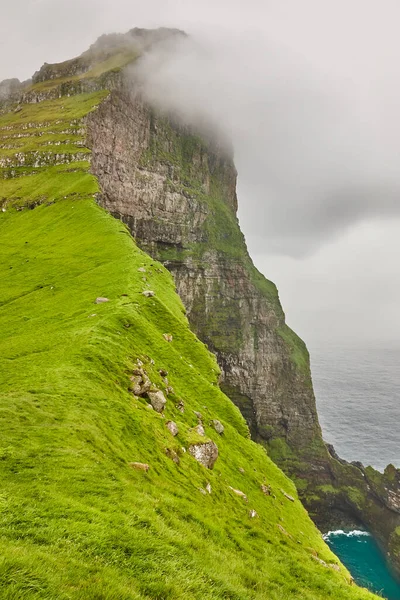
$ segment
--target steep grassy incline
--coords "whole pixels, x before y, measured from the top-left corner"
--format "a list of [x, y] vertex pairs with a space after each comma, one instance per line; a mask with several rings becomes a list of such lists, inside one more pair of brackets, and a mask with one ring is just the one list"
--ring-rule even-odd
[[[71, 97], [49, 98], [34, 104], [24, 104], [0, 117], [0, 201], [0, 560], [0, 598], [7, 600], [39, 599], [59, 600], [214, 599], [249, 600], [334, 599], [363, 600], [374, 596], [350, 584], [350, 576], [327, 547], [297, 497], [294, 486], [271, 461], [263, 448], [250, 441], [244, 418], [218, 387], [219, 370], [214, 357], [191, 331], [168, 270], [137, 248], [127, 229], [93, 201], [99, 185], [88, 172], [90, 155], [84, 145], [85, 117], [108, 93], [98, 91]], [[164, 413], [152, 409], [145, 394], [134, 394], [137, 369], [144, 369], [154, 386], [168, 397]], [[190, 447], [215, 442], [220, 453], [212, 471], [199, 464], [191, 454]], [[217, 418], [225, 426], [222, 435], [210, 424]], [[174, 438], [166, 424], [174, 421], [179, 431]], [[149, 464], [149, 470], [136, 469], [134, 463]]]
[[[268, 458], [264, 450], [249, 440], [242, 416], [217, 387], [217, 366], [214, 359], [190, 331], [169, 273], [138, 249], [124, 227], [90, 200], [66, 200], [24, 212], [8, 211], [0, 216], [0, 378], [1, 462], [0, 545], [1, 549], [0, 582], [3, 598], [105, 598], [109, 599], [160, 598], [250, 598], [368, 598], [369, 594], [347, 584], [348, 576], [316, 561], [315, 553], [327, 563], [337, 563], [297, 499], [288, 501], [281, 490], [295, 497], [294, 486]], [[150, 377], [161, 390], [166, 387], [158, 371], [165, 368], [174, 391], [168, 397], [164, 416], [148, 408], [148, 401], [132, 395], [130, 378], [139, 358]], [[200, 437], [192, 430], [198, 423], [194, 411], [202, 412], [207, 437], [218, 443], [219, 457], [213, 470], [207, 470], [182, 449]], [[218, 435], [208, 422], [217, 417], [225, 425], [224, 435]], [[138, 461], [150, 464], [149, 472], [133, 470], [128, 463]], [[176, 421], [180, 433], [174, 439], [165, 425], [168, 420]], [[229, 486], [246, 493], [248, 502], [234, 493]], [[271, 496], [262, 493], [261, 484], [271, 485]], [[108, 297], [109, 303], [93, 304], [98, 296]], [[141, 294], [147, 287], [156, 293], [152, 298]], [[175, 407], [181, 398], [184, 402], [184, 414]], [[172, 342], [165, 341], [163, 333], [173, 334]], [[174, 450], [179, 458], [179, 465], [170, 458]], [[201, 493], [209, 482], [213, 493]], [[248, 515], [251, 509], [258, 513], [253, 519]]]

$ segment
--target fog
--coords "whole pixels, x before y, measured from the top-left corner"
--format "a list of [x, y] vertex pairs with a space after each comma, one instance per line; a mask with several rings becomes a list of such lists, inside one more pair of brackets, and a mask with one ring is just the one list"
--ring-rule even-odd
[[1, 53], [0, 80], [7, 77], [28, 78], [44, 62], [59, 62], [83, 51], [102, 33], [138, 27], [176, 26], [190, 33], [190, 38], [146, 56], [140, 67], [145, 77], [146, 91], [152, 100], [182, 113], [189, 121], [210, 120], [232, 141], [239, 175], [239, 217], [253, 258], [262, 272], [277, 283], [289, 323], [310, 343], [396, 343], [400, 338], [400, 320], [396, 312], [400, 302], [400, 279], [398, 261], [400, 246], [400, 124], [399, 115], [400, 85], [398, 24], [400, 16], [400, 4], [390, 0], [301, 0], [195, 2], [174, 0], [125, 1], [91, 0], [5, 0], [0, 27]]

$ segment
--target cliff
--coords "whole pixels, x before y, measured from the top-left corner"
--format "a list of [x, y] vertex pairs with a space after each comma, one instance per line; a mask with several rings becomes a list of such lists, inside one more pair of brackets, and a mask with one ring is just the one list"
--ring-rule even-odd
[[[275, 286], [254, 269], [237, 222], [236, 173], [229, 147], [148, 106], [132, 73], [124, 69], [154, 42], [181, 32], [131, 30], [127, 35], [105, 37], [79, 58], [57, 65], [45, 65], [34, 77], [3, 100], [0, 127], [1, 310], [2, 380], [0, 391], [3, 418], [2, 479], [4, 483], [4, 549], [9, 575], [5, 580], [11, 594], [27, 597], [183, 598], [282, 598], [371, 597], [349, 584], [349, 577], [326, 546], [297, 499], [293, 486], [256, 443], [249, 440], [245, 421], [217, 385], [241, 408], [255, 441], [263, 443], [274, 460], [293, 476], [315, 519], [356, 519], [371, 527], [395, 551], [398, 521], [398, 471], [389, 468], [383, 477], [371, 470], [343, 463], [326, 450], [319, 427], [305, 346], [286, 324]], [[218, 459], [212, 472], [196, 462], [197, 449], [208, 444], [213, 459], [218, 447]], [[220, 366], [191, 332], [166, 267], [172, 273], [192, 328], [215, 355]], [[127, 224], [142, 250], [137, 249], [127, 230], [95, 203], [92, 199]], [[161, 412], [155, 409], [162, 393]]]

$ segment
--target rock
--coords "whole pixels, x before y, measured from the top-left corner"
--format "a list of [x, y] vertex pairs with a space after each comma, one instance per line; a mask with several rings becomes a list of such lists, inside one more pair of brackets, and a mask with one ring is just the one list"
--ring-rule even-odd
[[179, 434], [179, 430], [175, 422], [171, 421], [166, 422], [166, 426], [170, 432], [174, 437]]
[[210, 495], [212, 492], [211, 483], [210, 485], [209, 481], [206, 486], [206, 490]]
[[194, 413], [197, 418], [201, 423], [203, 419], [203, 418], [202, 414], [200, 412], [196, 411], [194, 411]]
[[211, 424], [214, 428], [217, 433], [221, 435], [224, 433], [224, 427], [220, 421], [216, 419], [215, 419], [211, 421]]
[[140, 267], [139, 269], [138, 267], [138, 272], [142, 273], [146, 273], [146, 269], [144, 267]]
[[229, 485], [229, 489], [235, 493], [237, 495], [242, 498], [247, 502], [248, 502], [248, 498], [247, 498], [246, 494], [245, 494], [241, 491], [230, 486]]
[[193, 457], [198, 462], [207, 468], [212, 469], [218, 457], [218, 448], [214, 442], [210, 441], [208, 442], [193, 444], [189, 448], [189, 452]]
[[244, 468], [240, 467], [238, 469], [241, 474], [244, 474], [245, 472]]
[[152, 384], [151, 380], [144, 374], [142, 378], [140, 395], [143, 395], [147, 393], [151, 390]]
[[97, 297], [95, 301], [95, 304], [99, 304], [109, 302], [109, 299], [105, 297]]
[[151, 404], [154, 410], [159, 413], [162, 413], [167, 402], [167, 401], [162, 391], [152, 392], [149, 391], [147, 394]]
[[207, 495], [206, 489], [205, 491], [204, 488], [199, 488], [199, 490], [203, 495]]
[[149, 471], [149, 465], [145, 463], [136, 462], [132, 462], [128, 465], [132, 468], [137, 470], [141, 470], [147, 472]]
[[249, 517], [252, 518], [258, 517], [258, 516], [257, 512], [253, 509], [252, 508], [249, 512]]
[[181, 413], [185, 413], [184, 412], [185, 409], [183, 400], [181, 399], [176, 406], [176, 407]]
[[167, 386], [165, 390], [165, 392], [167, 395], [167, 396], [171, 394], [174, 394], [174, 388], [171, 386]]
[[264, 484], [263, 483], [260, 487], [262, 492], [266, 495], [271, 495], [271, 487]]
[[279, 524], [277, 524], [277, 528], [285, 535], [289, 537], [293, 537]]
[[180, 464], [180, 460], [178, 455], [176, 451], [174, 449], [170, 448], [166, 448], [165, 451], [166, 454], [174, 463], [178, 465]]
[[173, 337], [172, 334], [165, 333], [164, 332], [163, 337], [167, 342], [171, 342], [173, 341]]
[[193, 430], [194, 431], [199, 435], [203, 437], [205, 436], [205, 432], [204, 428], [202, 424], [198, 424]]
[[283, 490], [281, 489], [282, 494], [286, 497], [285, 498], [292, 502], [296, 501], [295, 500], [292, 496], [288, 494]]
[[151, 297], [155, 296], [155, 292], [150, 290], [146, 290], [142, 292], [142, 295], [146, 297]]
[[168, 371], [167, 371], [164, 369], [160, 369], [159, 372], [160, 376], [164, 378], [168, 376]]

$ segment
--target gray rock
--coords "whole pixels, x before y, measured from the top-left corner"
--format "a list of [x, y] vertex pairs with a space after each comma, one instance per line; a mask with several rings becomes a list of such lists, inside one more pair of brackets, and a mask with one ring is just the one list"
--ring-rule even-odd
[[155, 296], [155, 292], [150, 290], [146, 290], [142, 292], [142, 295], [146, 297], [151, 297]]
[[292, 496], [288, 494], [283, 490], [281, 489], [282, 494], [286, 497], [285, 498], [292, 502], [296, 501], [295, 500]]
[[184, 408], [184, 403], [182, 399], [181, 398], [176, 406], [177, 409], [182, 413], [184, 413], [185, 407]]
[[268, 486], [264, 484], [263, 483], [260, 487], [262, 492], [266, 495], [271, 495], [271, 490], [270, 486]]
[[97, 297], [95, 301], [95, 304], [99, 304], [109, 302], [109, 299], [105, 297]]
[[212, 469], [218, 457], [218, 448], [214, 442], [211, 441], [207, 442], [194, 444], [189, 447], [189, 452], [195, 459], [198, 462], [207, 468]]
[[167, 342], [171, 342], [173, 341], [173, 337], [172, 334], [165, 333], [164, 332], [163, 337]]
[[156, 412], [161, 413], [162, 413], [167, 402], [167, 401], [162, 391], [152, 392], [148, 391], [148, 397], [153, 408]]
[[174, 449], [170, 448], [166, 448], [165, 451], [166, 454], [174, 463], [178, 465], [180, 464], [180, 461], [179, 457], [177, 453]]
[[212, 492], [211, 484], [208, 482], [207, 481], [206, 490], [210, 495]]
[[204, 428], [202, 424], [198, 424], [193, 430], [194, 431], [199, 435], [203, 437], [205, 436], [205, 432]]
[[240, 490], [234, 488], [230, 486], [229, 485], [229, 489], [234, 493], [245, 500], [247, 502], [248, 502], [248, 498], [247, 498], [246, 494], [245, 494]]
[[252, 508], [249, 512], [249, 517], [252, 518], [258, 517], [258, 516], [257, 512], [253, 509]]
[[175, 422], [171, 421], [166, 422], [166, 426], [170, 432], [174, 437], [177, 435], [178, 435], [179, 431], [178, 427]]
[[150, 468], [148, 464], [144, 463], [136, 462], [132, 462], [128, 465], [132, 468], [136, 470], [141, 470], [147, 472], [148, 472], [149, 468]]
[[224, 433], [224, 427], [220, 421], [216, 419], [215, 419], [211, 421], [211, 424], [214, 428], [217, 433], [221, 435]]

